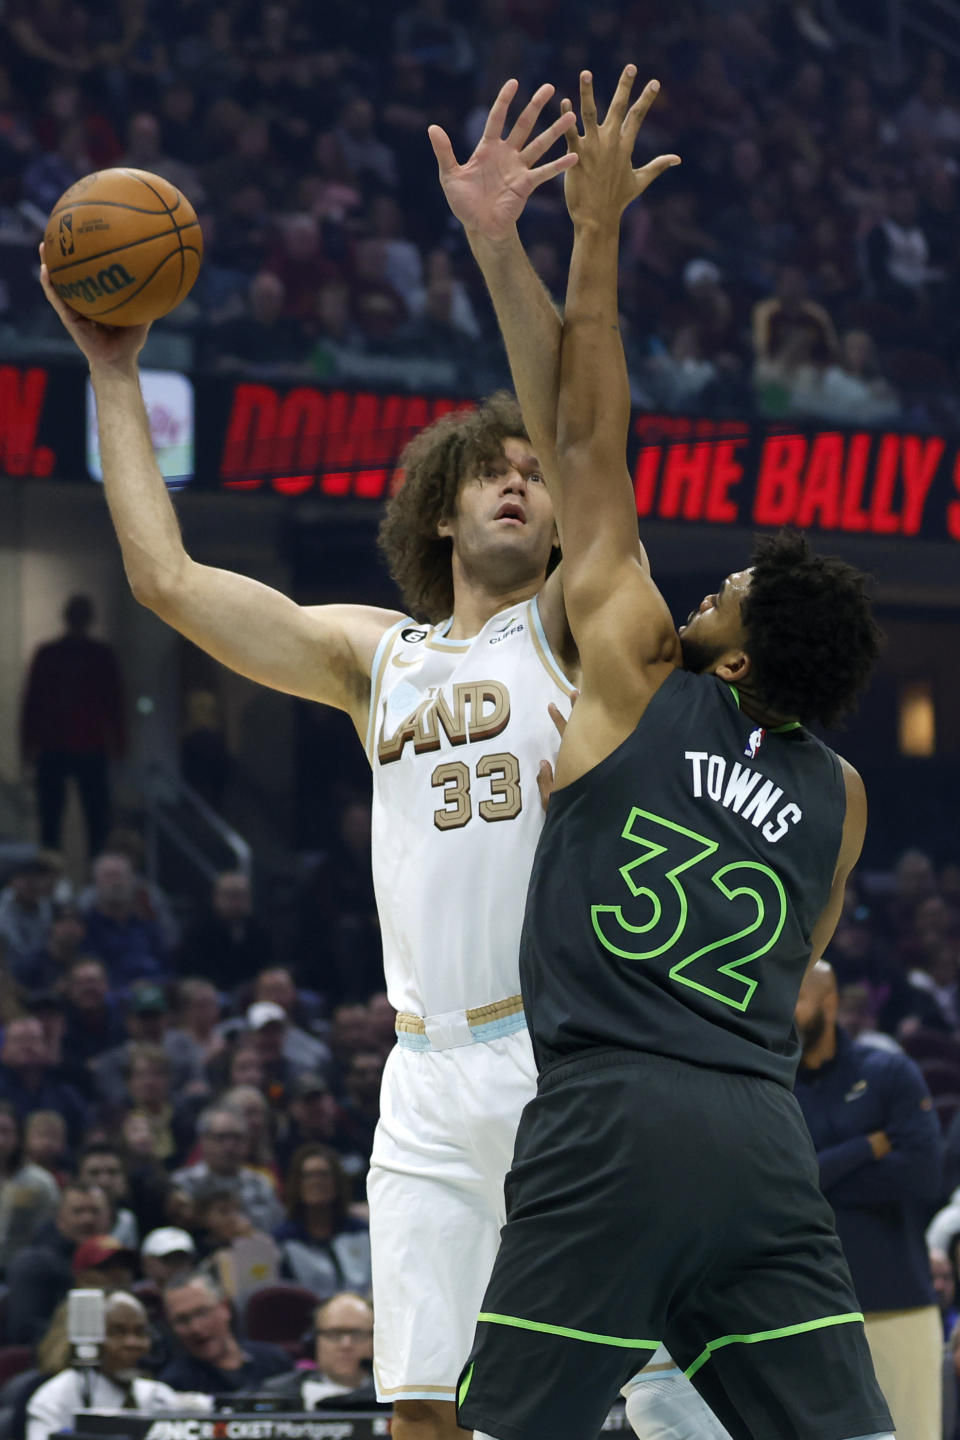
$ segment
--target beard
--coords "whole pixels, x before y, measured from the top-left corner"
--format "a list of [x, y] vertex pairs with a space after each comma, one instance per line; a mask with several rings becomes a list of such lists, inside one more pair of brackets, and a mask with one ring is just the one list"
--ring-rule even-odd
[[724, 647], [698, 640], [696, 636], [690, 634], [688, 629], [680, 638], [681, 649], [684, 669], [692, 673], [699, 674], [705, 673], [723, 652]]
[[798, 1031], [801, 1042], [802, 1050], [804, 1055], [815, 1049], [825, 1033], [826, 1025], [826, 1017], [823, 1009], [819, 1009], [811, 1017], [805, 1026]]

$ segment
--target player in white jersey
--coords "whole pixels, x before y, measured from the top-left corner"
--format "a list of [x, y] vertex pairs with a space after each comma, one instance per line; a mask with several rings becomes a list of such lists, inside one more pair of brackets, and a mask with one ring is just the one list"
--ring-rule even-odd
[[[149, 327], [113, 329], [85, 320], [58, 300], [42, 267], [44, 292], [89, 363], [97, 404], [105, 492], [133, 594], [159, 616], [231, 669], [274, 689], [334, 706], [349, 714], [377, 772], [376, 870], [392, 992], [399, 1004], [399, 1044], [390, 1061], [370, 1189], [376, 1269], [376, 1360], [382, 1388], [393, 1400], [397, 1440], [438, 1440], [455, 1432], [453, 1394], [490, 1266], [519, 1110], [534, 1088], [531, 1057], [516, 998], [517, 949], [525, 881], [538, 822], [537, 760], [554, 752], [557, 738], [544, 701], [569, 702], [571, 655], [558, 571], [545, 579], [556, 539], [550, 503], [520, 415], [505, 424], [497, 405], [475, 417], [444, 420], [416, 440], [406, 456], [407, 482], [392, 504], [384, 535], [402, 588], [426, 626], [394, 611], [354, 605], [300, 606], [253, 579], [197, 563], [187, 552], [153, 450], [136, 364]], [[568, 158], [535, 164], [573, 119], [564, 117], [527, 144], [551, 89], [543, 86], [503, 144], [490, 213], [515, 218], [532, 188], [574, 163]], [[538, 428], [553, 439], [560, 321], [541, 289], [524, 308], [524, 337], [510, 357], [523, 371], [528, 405], [544, 408]], [[402, 684], [427, 687], [405, 716]], [[710, 1432], [645, 1430], [651, 1440]], [[520, 689], [512, 671], [523, 649], [528, 663]], [[539, 705], [536, 735], [521, 731]]]

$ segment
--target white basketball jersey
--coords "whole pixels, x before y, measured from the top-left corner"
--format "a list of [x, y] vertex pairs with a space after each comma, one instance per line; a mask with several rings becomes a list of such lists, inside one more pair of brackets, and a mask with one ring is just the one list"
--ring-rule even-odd
[[535, 599], [499, 611], [472, 640], [445, 639], [449, 623], [431, 628], [406, 618], [384, 634], [373, 663], [367, 749], [373, 771], [372, 856], [389, 1000], [399, 1010], [428, 1017], [485, 1005], [519, 993], [519, 946], [529, 875], [544, 816], [536, 779], [542, 759], [555, 760], [560, 738], [547, 709], [552, 701], [567, 717], [574, 692], [547, 644]]

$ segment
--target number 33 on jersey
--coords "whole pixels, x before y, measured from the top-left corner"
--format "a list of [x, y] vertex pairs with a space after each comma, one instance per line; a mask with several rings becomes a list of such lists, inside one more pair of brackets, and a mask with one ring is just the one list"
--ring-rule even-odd
[[536, 782], [540, 761], [555, 759], [560, 739], [547, 708], [552, 703], [568, 716], [574, 690], [549, 649], [535, 600], [499, 612], [472, 639], [449, 640], [446, 625], [430, 627], [406, 620], [385, 635], [374, 661], [367, 749], [373, 772], [374, 878], [383, 931], [384, 964], [391, 1002], [399, 1009], [426, 1016], [483, 1005], [519, 991], [518, 950], [526, 887], [544, 817]]

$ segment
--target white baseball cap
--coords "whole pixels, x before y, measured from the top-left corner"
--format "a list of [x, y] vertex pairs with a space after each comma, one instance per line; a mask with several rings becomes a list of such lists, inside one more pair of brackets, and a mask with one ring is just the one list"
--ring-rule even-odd
[[177, 1253], [196, 1254], [196, 1247], [190, 1234], [184, 1230], [176, 1227], [160, 1227], [150, 1232], [143, 1240], [140, 1251], [142, 1257], [164, 1258]]
[[247, 1025], [254, 1030], [258, 1030], [271, 1023], [279, 1022], [285, 1024], [287, 1020], [287, 1014], [280, 1005], [269, 1001], [264, 1001], [251, 1004], [246, 1013]]

